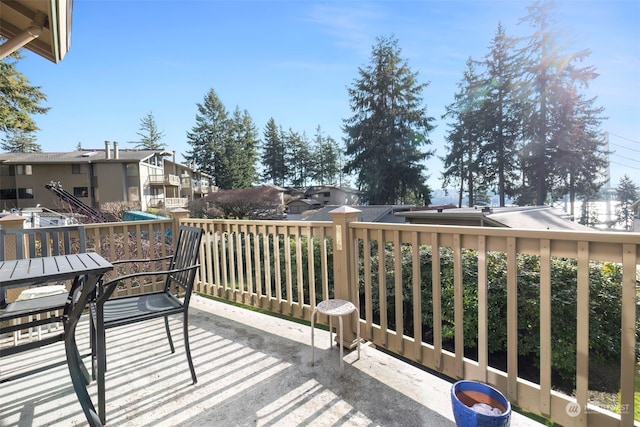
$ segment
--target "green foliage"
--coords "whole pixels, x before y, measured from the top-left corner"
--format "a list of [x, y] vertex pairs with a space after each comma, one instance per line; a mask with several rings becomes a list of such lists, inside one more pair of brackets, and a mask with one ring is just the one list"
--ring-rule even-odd
[[136, 149], [149, 150], [161, 150], [166, 148], [166, 144], [162, 143], [161, 141], [164, 135], [164, 133], [158, 129], [152, 112], [150, 112], [140, 120], [140, 130], [136, 133], [141, 139], [134, 143]]
[[40, 105], [47, 100], [46, 95], [41, 91], [39, 86], [32, 86], [27, 78], [17, 70], [16, 64], [23, 57], [17, 52], [0, 61], [0, 132], [5, 134], [4, 141], [13, 140], [12, 135], [29, 135], [38, 130], [32, 116], [36, 114], [46, 114], [49, 108]]
[[258, 141], [256, 128], [248, 112], [236, 108], [231, 117], [213, 89], [205, 96], [203, 103], [197, 105], [196, 125], [187, 134], [188, 144], [193, 148], [184, 155], [185, 159], [193, 164], [195, 168], [212, 176], [214, 185], [227, 190], [243, 188], [248, 188], [256, 181], [257, 175], [255, 167]]
[[[590, 355], [595, 363], [610, 364], [619, 362], [621, 343], [620, 327], [621, 321], [621, 266], [613, 263], [591, 263], [589, 275], [590, 310], [589, 317], [589, 339]], [[574, 381], [576, 359], [577, 261], [555, 258], [551, 262], [552, 369], [563, 381]], [[517, 259], [518, 354], [538, 361], [540, 332], [540, 263], [538, 257], [520, 254]], [[503, 252], [489, 252], [486, 258], [489, 274], [487, 286], [488, 312], [488, 350], [491, 354], [507, 350], [507, 259]], [[395, 329], [396, 325], [395, 248], [387, 242], [384, 252], [384, 290], [378, 288], [380, 255], [377, 241], [372, 241], [370, 247], [371, 263], [367, 268], [371, 270], [374, 320], [380, 322], [380, 291], [386, 292], [387, 328]], [[464, 250], [461, 255], [464, 318], [463, 335], [465, 348], [477, 348], [478, 326], [478, 259], [476, 251]], [[454, 253], [449, 249], [442, 247], [439, 254], [443, 345], [450, 350], [455, 336], [454, 285]], [[433, 255], [431, 246], [419, 246], [423, 341], [433, 343], [433, 309], [432, 286]], [[400, 249], [401, 265], [403, 333], [413, 337], [413, 247], [404, 244]], [[365, 268], [361, 263], [359, 273], [362, 282]], [[362, 299], [365, 289], [360, 286]]]
[[616, 189], [617, 200], [619, 201], [619, 205], [616, 210], [618, 223], [624, 226], [625, 230], [631, 230], [633, 226], [634, 213], [631, 207], [633, 203], [640, 199], [640, 188], [633, 182], [629, 176], [625, 174], [620, 180], [618, 187]]
[[34, 134], [30, 132], [25, 132], [21, 130], [12, 130], [6, 132], [6, 135], [0, 144], [0, 148], [8, 152], [15, 153], [36, 153], [42, 151], [41, 146], [35, 142], [36, 138]]
[[418, 83], [416, 72], [412, 72], [406, 60], [402, 59], [397, 39], [380, 37], [372, 49], [370, 65], [359, 69], [360, 78], [348, 89], [353, 116], [344, 120], [344, 130], [346, 134], [346, 154], [349, 159], [344, 168], [345, 173], [357, 173], [358, 186], [364, 191], [364, 200], [371, 204], [391, 204], [404, 203], [409, 195], [420, 195], [422, 200], [429, 199], [429, 190], [426, 184], [425, 170], [423, 161], [431, 156], [433, 152], [421, 150], [432, 142], [426, 136], [433, 128], [431, 123], [434, 119], [427, 116], [426, 107], [422, 103], [422, 92], [428, 83]]
[[277, 126], [274, 119], [270, 118], [266, 125], [264, 132], [264, 138], [262, 158], [263, 172], [263, 179], [275, 185], [284, 185], [288, 175], [287, 160], [288, 154], [287, 152], [282, 129]]

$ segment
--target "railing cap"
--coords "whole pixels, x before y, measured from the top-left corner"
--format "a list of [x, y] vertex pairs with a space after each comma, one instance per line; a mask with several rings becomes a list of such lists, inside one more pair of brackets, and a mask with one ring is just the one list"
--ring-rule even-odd
[[362, 211], [349, 206], [342, 206], [328, 212], [331, 215], [340, 214], [361, 213]]

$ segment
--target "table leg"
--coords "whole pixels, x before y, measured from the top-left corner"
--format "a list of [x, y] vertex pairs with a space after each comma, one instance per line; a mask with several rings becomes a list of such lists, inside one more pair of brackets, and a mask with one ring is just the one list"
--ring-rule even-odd
[[87, 301], [89, 296], [93, 291], [99, 277], [94, 275], [88, 275], [85, 279], [80, 296], [75, 304], [73, 302], [75, 291], [79, 282], [74, 280], [74, 285], [69, 294], [69, 299], [65, 308], [64, 325], [64, 339], [67, 362], [74, 390], [85, 415], [91, 427], [100, 427], [103, 425], [98, 416], [87, 390], [85, 381], [87, 377], [86, 372], [77, 347], [75, 336], [76, 327]]

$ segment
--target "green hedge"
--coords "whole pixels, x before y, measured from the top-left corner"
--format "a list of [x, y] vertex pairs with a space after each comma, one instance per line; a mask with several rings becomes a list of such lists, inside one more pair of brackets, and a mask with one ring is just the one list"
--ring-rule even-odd
[[[589, 276], [590, 292], [589, 336], [590, 357], [595, 363], [610, 364], [619, 363], [621, 342], [621, 287], [622, 271], [620, 265], [611, 263], [591, 263]], [[576, 357], [576, 330], [577, 260], [553, 258], [551, 263], [552, 297], [552, 366], [554, 373], [565, 381], [574, 381]], [[517, 255], [518, 318], [518, 354], [539, 361], [540, 262], [538, 256], [526, 255]], [[488, 352], [495, 353], [506, 351], [507, 328], [506, 303], [507, 266], [506, 253], [490, 251], [487, 255], [488, 281]], [[472, 349], [477, 348], [478, 312], [478, 257], [476, 251], [464, 250], [462, 256], [464, 323], [463, 330], [465, 348]], [[445, 248], [440, 251], [442, 327], [444, 344], [452, 344], [454, 337], [453, 260], [452, 251]], [[433, 320], [432, 285], [432, 252], [430, 246], [419, 247], [423, 341], [432, 342]], [[413, 264], [413, 248], [409, 245], [402, 245], [401, 250], [404, 333], [413, 337]], [[391, 244], [386, 244], [384, 253], [388, 327], [395, 329], [395, 274], [394, 249]], [[379, 303], [378, 274], [379, 252], [377, 242], [371, 242], [371, 270], [372, 276], [375, 320], [379, 322]], [[361, 299], [364, 295], [363, 282], [364, 266], [360, 264]]]

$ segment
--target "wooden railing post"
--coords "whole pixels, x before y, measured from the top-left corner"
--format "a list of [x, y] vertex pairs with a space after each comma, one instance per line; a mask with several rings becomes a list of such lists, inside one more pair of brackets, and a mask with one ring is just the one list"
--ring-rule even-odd
[[[354, 243], [350, 238], [349, 227], [349, 223], [357, 221], [361, 211], [347, 206], [343, 206], [329, 212], [332, 217], [334, 225], [335, 236], [333, 242], [334, 284], [334, 298], [350, 301], [357, 307], [359, 306], [356, 277], [357, 267], [354, 263], [355, 262], [354, 249]], [[344, 347], [351, 349], [356, 347], [356, 340], [354, 316], [344, 317], [344, 335], [340, 344]]]
[[171, 216], [173, 220], [173, 225], [172, 236], [177, 237], [172, 239], [174, 248], [177, 241], [177, 238], [179, 232], [180, 220], [183, 219], [188, 218], [190, 214], [189, 210], [182, 208], [178, 208], [171, 210]]
[[[25, 229], [25, 219], [23, 216], [16, 214], [11, 214], [0, 219], [0, 228], [7, 229]], [[17, 254], [16, 251], [16, 244], [15, 240], [18, 236], [5, 236], [5, 259], [8, 260], [16, 259]], [[23, 289], [24, 288], [15, 288], [7, 290], [4, 296], [6, 298], [6, 302], [11, 302], [15, 300]], [[28, 247], [25, 240], [23, 243], [24, 247], [23, 251], [28, 254]], [[2, 300], [2, 295], [0, 295], [0, 300]]]

